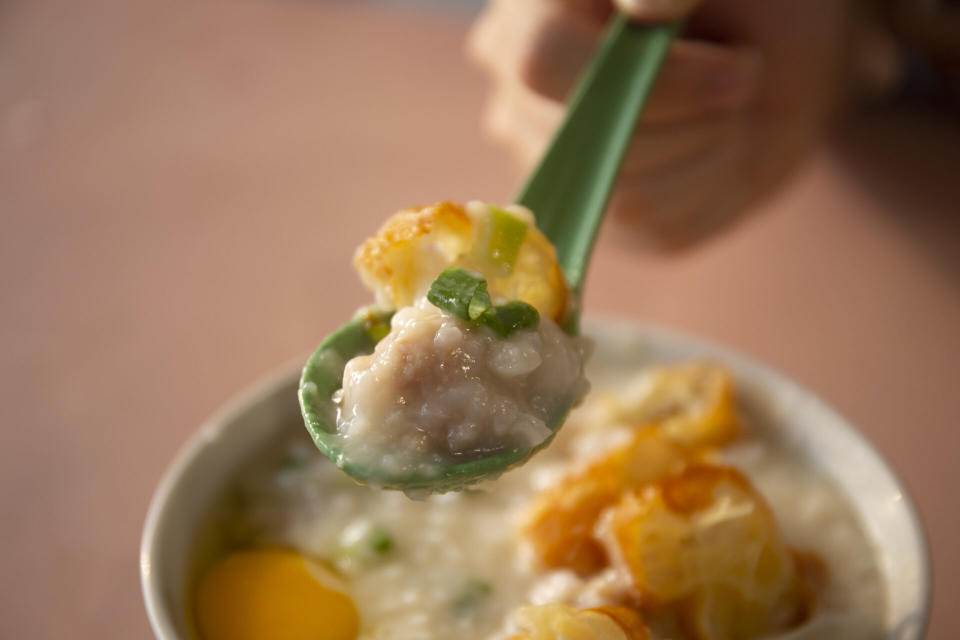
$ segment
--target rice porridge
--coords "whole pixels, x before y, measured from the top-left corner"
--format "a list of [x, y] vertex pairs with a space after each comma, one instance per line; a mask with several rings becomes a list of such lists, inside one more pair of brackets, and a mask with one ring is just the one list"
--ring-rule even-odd
[[[729, 432], [726, 382], [702, 374], [688, 389], [715, 399], [695, 402], [668, 376], [690, 376], [682, 366], [638, 385], [600, 386], [570, 418], [553, 443], [524, 466], [479, 489], [412, 500], [399, 492], [379, 491], [358, 485], [317, 452], [306, 436], [293, 435], [239, 479], [227, 533], [234, 547], [281, 547], [295, 550], [327, 568], [355, 605], [359, 620], [355, 638], [385, 640], [539, 638], [561, 637], [558, 617], [574, 611], [635, 611], [654, 640], [757, 637], [758, 631], [718, 629], [724, 609], [771, 603], [771, 637], [816, 640], [845, 637], [867, 640], [880, 637], [884, 607], [882, 584], [870, 542], [838, 490], [783, 445], [765, 436], [764, 426], [739, 425], [737, 433]], [[727, 571], [700, 586], [697, 575], [661, 576], [648, 558], [622, 565], [637, 549], [613, 547], [623, 532], [660, 526], [646, 544], [666, 544], [674, 530], [684, 532], [682, 547], [703, 544], [698, 561], [690, 565], [683, 548], [665, 547], [653, 559], [669, 557], [668, 570], [687, 562], [694, 572]], [[673, 530], [662, 526], [665, 511], [656, 512], [657, 496], [672, 496], [670, 485], [705, 470], [736, 481], [711, 485], [706, 508], [668, 514]], [[628, 452], [645, 462], [638, 474], [618, 475], [616, 494], [604, 497], [613, 463]], [[762, 542], [759, 559], [741, 576], [737, 545]], [[530, 634], [537, 619], [552, 616], [554, 635]], [[701, 425], [692, 431], [676, 421], [683, 406], [692, 411], [687, 422]], [[647, 636], [594, 631], [583, 637], [642, 638]], [[701, 541], [684, 528], [694, 522], [710, 528]], [[675, 392], [651, 403], [649, 394], [666, 383]], [[684, 436], [710, 443], [692, 454]], [[644, 519], [629, 518], [629, 506], [646, 509]], [[687, 460], [676, 467], [665, 461], [676, 452]], [[739, 471], [743, 471], [745, 492], [736, 493]], [[666, 424], [672, 424], [676, 436], [663, 440]], [[578, 518], [590, 526], [573, 526], [563, 518]], [[588, 501], [576, 496], [581, 489], [591, 495]], [[722, 539], [726, 549], [709, 548]], [[589, 504], [604, 504], [589, 515]], [[632, 397], [641, 386], [646, 398]], [[618, 518], [630, 526], [618, 529]]]

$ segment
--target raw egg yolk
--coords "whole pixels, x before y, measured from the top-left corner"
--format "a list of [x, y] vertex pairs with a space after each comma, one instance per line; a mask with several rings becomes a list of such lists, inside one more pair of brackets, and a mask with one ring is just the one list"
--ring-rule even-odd
[[219, 561], [201, 578], [196, 595], [197, 621], [202, 640], [355, 640], [358, 630], [358, 615], [352, 600], [345, 594], [323, 584], [323, 569], [312, 564], [298, 553], [281, 549], [261, 549], [236, 552]]

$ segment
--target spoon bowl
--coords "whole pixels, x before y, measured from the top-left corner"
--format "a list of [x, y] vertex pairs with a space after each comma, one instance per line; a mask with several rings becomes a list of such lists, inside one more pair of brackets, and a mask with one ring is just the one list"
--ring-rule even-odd
[[[382, 468], [373, 468], [355, 463], [343, 453], [343, 437], [337, 433], [337, 407], [332, 394], [342, 386], [344, 365], [351, 357], [372, 353], [376, 345], [377, 328], [390, 321], [393, 312], [364, 310], [327, 337], [309, 359], [302, 372], [298, 392], [302, 416], [307, 429], [318, 449], [345, 472], [368, 485], [388, 489], [399, 489], [409, 492], [428, 491], [441, 492], [457, 490], [483, 479], [490, 479], [523, 462], [552, 440], [552, 435], [535, 447], [517, 447], [501, 449], [487, 456], [445, 466], [436, 474], [414, 472], [398, 474]], [[573, 398], [562, 404], [547, 420], [547, 426], [554, 435], [573, 406]]]

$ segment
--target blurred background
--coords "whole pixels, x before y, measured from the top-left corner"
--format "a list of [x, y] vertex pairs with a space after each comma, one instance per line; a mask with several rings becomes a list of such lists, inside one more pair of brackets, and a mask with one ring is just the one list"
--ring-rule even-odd
[[[524, 177], [516, 162], [482, 132], [488, 81], [464, 56], [466, 34], [482, 4], [473, 0], [365, 2], [254, 0], [0, 1], [0, 404], [0, 505], [4, 551], [0, 560], [0, 638], [150, 638], [138, 581], [138, 542], [150, 496], [168, 462], [206, 416], [263, 373], [299, 359], [368, 297], [349, 266], [353, 248], [398, 207], [444, 199], [509, 202]], [[920, 507], [934, 554], [935, 602], [929, 638], [957, 637], [949, 607], [960, 598], [960, 504], [957, 500], [960, 398], [960, 132], [951, 85], [910, 51], [904, 53], [906, 73], [883, 96], [854, 111], [744, 220], [698, 246], [679, 252], [647, 252], [604, 231], [585, 287], [589, 313], [669, 326], [723, 342], [771, 364], [821, 393], [870, 436], [905, 479]]]

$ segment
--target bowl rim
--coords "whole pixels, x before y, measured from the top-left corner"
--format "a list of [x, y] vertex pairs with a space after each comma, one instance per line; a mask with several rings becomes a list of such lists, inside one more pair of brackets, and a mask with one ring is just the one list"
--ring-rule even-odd
[[[302, 370], [306, 357], [297, 357], [273, 369], [232, 396], [199, 425], [179, 449], [164, 471], [149, 504], [141, 538], [139, 563], [142, 595], [151, 628], [156, 638], [163, 640], [180, 640], [170, 613], [164, 605], [162, 586], [154, 570], [159, 526], [172, 510], [171, 496], [183, 482], [185, 473], [226, 426], [271, 395], [281, 386], [295, 384]], [[929, 541], [914, 499], [899, 473], [868, 437], [847, 418], [817, 393], [775, 369], [731, 347], [691, 334], [655, 324], [634, 322], [614, 316], [592, 315], [584, 320], [585, 333], [590, 334], [600, 329], [604, 332], [636, 337], [642, 335], [656, 343], [667, 342], [711, 353], [710, 357], [751, 372], [753, 377], [772, 381], [775, 385], [792, 389], [817, 403], [819, 409], [829, 416], [838, 427], [861, 448], [877, 460], [899, 490], [911, 532], [917, 541], [919, 581], [917, 598], [920, 606], [917, 640], [924, 638], [929, 624], [932, 595], [932, 573]]]

